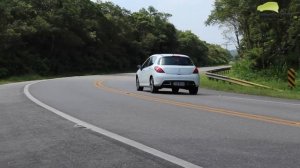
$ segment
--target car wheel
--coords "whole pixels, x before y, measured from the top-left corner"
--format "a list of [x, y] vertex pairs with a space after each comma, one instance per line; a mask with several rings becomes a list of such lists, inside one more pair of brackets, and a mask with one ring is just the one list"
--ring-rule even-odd
[[192, 95], [197, 95], [198, 91], [198, 87], [194, 87], [189, 89], [189, 93]]
[[172, 93], [177, 94], [179, 92], [179, 88], [172, 88]]
[[151, 93], [154, 93], [158, 92], [158, 88], [154, 86], [154, 81], [152, 77], [150, 79], [150, 89]]
[[136, 87], [137, 91], [143, 91], [143, 87], [140, 86], [139, 78], [137, 76], [136, 78]]

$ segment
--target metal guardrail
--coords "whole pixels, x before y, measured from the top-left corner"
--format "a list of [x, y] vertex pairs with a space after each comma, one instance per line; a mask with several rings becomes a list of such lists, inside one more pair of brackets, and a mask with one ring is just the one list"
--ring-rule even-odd
[[223, 73], [230, 70], [232, 68], [230, 67], [225, 67], [227, 68], [222, 68], [209, 71], [205, 73], [208, 78], [208, 79], [213, 80], [222, 81], [227, 82], [231, 84], [235, 84], [248, 87], [258, 87], [262, 88], [275, 90], [280, 91], [282, 90], [272, 88], [272, 87], [267, 86], [251, 82], [235, 78], [222, 75], [216, 73]]
[[229, 67], [220, 68], [208, 71], [210, 73], [223, 74], [229, 73], [229, 72], [231, 69], [230, 65]]
[[220, 75], [213, 73], [207, 72], [205, 73], [208, 78], [208, 79], [213, 80], [220, 81], [218, 80], [222, 81], [227, 82], [231, 84], [235, 84], [243, 86], [252, 87], [251, 85], [241, 82], [233, 80], [229, 77], [221, 75]]

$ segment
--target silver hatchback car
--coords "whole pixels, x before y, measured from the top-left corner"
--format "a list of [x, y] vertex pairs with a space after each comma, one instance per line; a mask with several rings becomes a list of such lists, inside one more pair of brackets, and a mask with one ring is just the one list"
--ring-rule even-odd
[[198, 89], [200, 82], [200, 78], [198, 70], [189, 57], [185, 55], [175, 54], [156, 54], [149, 57], [143, 64], [138, 66], [138, 70], [136, 74], [136, 87], [138, 91], [142, 91], [144, 87], [149, 87], [152, 93], [158, 92], [159, 89], [164, 88], [171, 88], [173, 93], [178, 93], [179, 89], [185, 89], [189, 90], [189, 93], [195, 95], [198, 93]]

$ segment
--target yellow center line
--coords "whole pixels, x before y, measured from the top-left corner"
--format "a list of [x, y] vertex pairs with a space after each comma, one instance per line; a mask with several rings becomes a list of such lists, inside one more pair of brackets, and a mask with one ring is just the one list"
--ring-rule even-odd
[[95, 86], [109, 92], [128, 96], [142, 99], [165, 104], [174, 105], [179, 107], [183, 107], [193, 109], [209, 112], [217, 113], [226, 115], [233, 116], [255, 120], [283, 125], [296, 127], [300, 127], [300, 123], [299, 121], [295, 121], [287, 120], [269, 116], [259, 115], [252, 114], [234, 111], [220, 108], [216, 108], [203, 105], [199, 105], [188, 103], [181, 102], [173, 100], [155, 97], [153, 96], [148, 96], [134, 93], [127, 91], [108, 87], [103, 84], [103, 81], [95, 81]]

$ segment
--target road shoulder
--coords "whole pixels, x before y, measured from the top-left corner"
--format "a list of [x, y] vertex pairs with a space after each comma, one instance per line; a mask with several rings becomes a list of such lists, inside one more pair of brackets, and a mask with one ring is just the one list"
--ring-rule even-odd
[[19, 84], [6, 85], [0, 86], [0, 156], [0, 167], [123, 167], [176, 167], [174, 165], [117, 142], [86, 129], [76, 126], [72, 123], [36, 105], [25, 97], [23, 93], [24, 82]]

